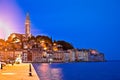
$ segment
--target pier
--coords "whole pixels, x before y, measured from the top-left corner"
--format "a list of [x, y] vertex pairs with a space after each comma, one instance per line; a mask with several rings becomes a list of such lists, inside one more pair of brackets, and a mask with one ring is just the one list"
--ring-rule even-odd
[[[39, 77], [38, 77], [36, 72], [33, 67], [30, 63], [23, 63], [19, 64], [13, 64], [15, 65], [7, 64], [7, 65], [2, 68], [4, 69], [0, 69], [0, 80], [9, 80], [7, 79], [12, 80], [40, 80]], [[31, 68], [31, 71], [30, 70]], [[31, 76], [30, 74], [31, 73]]]

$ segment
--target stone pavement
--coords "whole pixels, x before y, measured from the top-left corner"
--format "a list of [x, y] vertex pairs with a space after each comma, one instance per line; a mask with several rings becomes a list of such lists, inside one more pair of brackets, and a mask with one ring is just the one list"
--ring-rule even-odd
[[32, 65], [31, 63], [31, 70], [32, 74], [31, 72], [32, 76], [29, 76], [30, 69], [29, 66], [30, 63], [22, 63], [20, 64], [15, 64], [12, 66], [11, 64], [7, 64], [4, 68], [3, 66], [3, 69], [0, 69], [0, 80], [40, 80], [38, 76], [37, 75], [37, 74]]

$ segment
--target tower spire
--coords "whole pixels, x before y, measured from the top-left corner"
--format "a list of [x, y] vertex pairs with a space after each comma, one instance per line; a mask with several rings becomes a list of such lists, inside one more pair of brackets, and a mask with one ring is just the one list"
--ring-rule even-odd
[[25, 28], [25, 32], [26, 38], [31, 37], [30, 28], [30, 17], [28, 11], [26, 15]]

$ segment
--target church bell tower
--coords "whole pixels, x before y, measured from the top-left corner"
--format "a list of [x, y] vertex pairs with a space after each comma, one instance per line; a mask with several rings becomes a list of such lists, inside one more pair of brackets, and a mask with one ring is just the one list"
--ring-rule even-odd
[[25, 33], [27, 40], [30, 36], [31, 38], [30, 26], [30, 17], [28, 12], [26, 16], [25, 27]]

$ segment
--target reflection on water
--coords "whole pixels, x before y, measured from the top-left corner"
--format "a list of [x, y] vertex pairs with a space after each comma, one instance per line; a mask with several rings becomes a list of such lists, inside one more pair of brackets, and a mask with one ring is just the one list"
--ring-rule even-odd
[[50, 64], [44, 63], [34, 63], [33, 65], [37, 73], [40, 78], [40, 80], [120, 80], [120, 62], [94, 62], [96, 63], [92, 62], [84, 62], [80, 63], [54, 63]]
[[51, 64], [46, 63], [42, 63], [42, 65], [41, 63], [37, 69], [39, 72], [40, 80], [62, 80], [62, 69], [60, 68], [51, 68], [50, 64], [51, 66]]

